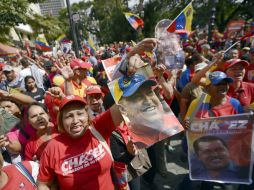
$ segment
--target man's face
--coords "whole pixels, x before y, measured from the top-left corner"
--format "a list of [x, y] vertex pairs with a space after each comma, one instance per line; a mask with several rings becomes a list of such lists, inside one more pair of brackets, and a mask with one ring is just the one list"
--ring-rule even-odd
[[209, 88], [209, 94], [212, 96], [221, 97], [225, 97], [227, 94], [229, 87], [229, 85], [227, 81], [223, 81], [223, 79], [221, 82], [216, 85], [212, 85], [211, 83], [211, 86]]
[[239, 55], [238, 50], [233, 50], [232, 49], [231, 54], [232, 59], [238, 59], [239, 57]]
[[99, 112], [102, 111], [102, 103], [103, 103], [102, 99], [102, 95], [99, 93], [95, 93], [97, 94], [91, 94], [87, 95], [87, 101], [88, 105], [91, 109], [91, 110], [95, 112]]
[[200, 161], [203, 162], [204, 166], [209, 170], [220, 170], [226, 167], [229, 163], [230, 157], [228, 149], [224, 146], [220, 140], [213, 140], [215, 141], [207, 142], [200, 142], [198, 145], [198, 149], [197, 156]]
[[236, 64], [226, 70], [226, 72], [227, 76], [233, 78], [235, 83], [236, 80], [237, 81], [242, 81], [245, 75], [245, 69], [243, 65], [239, 63], [240, 64]]
[[80, 79], [85, 79], [87, 75], [87, 69], [79, 68], [75, 69], [74, 70], [74, 75], [78, 76]]
[[7, 80], [11, 82], [12, 81], [15, 79], [15, 75], [14, 71], [4, 71], [5, 77], [6, 75]]
[[155, 130], [159, 130], [160, 128], [164, 126], [163, 123], [163, 109], [161, 104], [158, 98], [155, 93], [150, 89], [152, 88], [144, 85], [143, 84], [132, 96], [120, 99], [120, 104], [125, 113], [126, 116], [130, 119], [132, 127], [133, 126], [147, 126]]

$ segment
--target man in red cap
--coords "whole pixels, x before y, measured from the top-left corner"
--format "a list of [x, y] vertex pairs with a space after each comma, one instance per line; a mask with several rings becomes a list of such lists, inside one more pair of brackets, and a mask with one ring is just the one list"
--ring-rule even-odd
[[[74, 75], [70, 81], [68, 83], [68, 80], [65, 87], [64, 85], [64, 92], [68, 94], [72, 94], [82, 97], [82, 98], [86, 96], [85, 91], [87, 87], [88, 85], [89, 87], [92, 83], [96, 83], [95, 79], [86, 75], [88, 71], [92, 66], [90, 63], [82, 61], [83, 60], [77, 59], [73, 59], [70, 64], [70, 66], [73, 71]], [[94, 80], [91, 80], [92, 79]], [[68, 92], [69, 90], [69, 93]]]
[[253, 101], [254, 103], [254, 84], [247, 82], [243, 82], [243, 79], [245, 75], [245, 68], [249, 66], [249, 63], [246, 61], [239, 59], [232, 59], [225, 62], [224, 69], [227, 76], [233, 78], [234, 82], [231, 84], [228, 92], [228, 96], [235, 98], [239, 100], [242, 106], [249, 106]]
[[92, 85], [88, 87], [87, 87], [86, 91], [87, 103], [88, 109], [88, 113], [91, 119], [92, 119], [101, 113], [105, 111], [105, 110], [103, 106], [103, 95], [104, 95], [100, 88], [100, 86], [96, 85]]

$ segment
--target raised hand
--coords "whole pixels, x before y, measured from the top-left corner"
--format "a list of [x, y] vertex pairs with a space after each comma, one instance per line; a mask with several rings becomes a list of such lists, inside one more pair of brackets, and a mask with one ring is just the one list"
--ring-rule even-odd
[[128, 76], [130, 76], [136, 73], [136, 71], [140, 68], [145, 65], [145, 64], [138, 54], [134, 54], [136, 55], [130, 57], [129, 60], [128, 72]]
[[159, 64], [155, 66], [153, 70], [155, 75], [155, 76], [159, 78], [163, 76], [163, 74], [166, 70], [166, 66], [162, 64]]
[[56, 98], [61, 99], [64, 97], [65, 97], [65, 95], [60, 87], [51, 87], [53, 88], [49, 88], [48, 91], [45, 92], [50, 95], [51, 95], [51, 96]]
[[56, 64], [55, 65], [60, 72], [66, 81], [67, 80], [72, 80], [73, 76], [74, 78], [74, 73], [70, 66], [71, 65], [67, 65], [63, 66], [63, 64], [59, 62]]
[[134, 156], [137, 155], [138, 151], [135, 145], [132, 140], [129, 140], [129, 141], [126, 146], [129, 153]]
[[9, 141], [7, 137], [5, 135], [1, 135], [0, 138], [0, 147], [7, 147], [9, 145]]
[[130, 57], [131, 55], [140, 54], [144, 52], [152, 52], [153, 50], [156, 46], [158, 42], [158, 40], [154, 38], [146, 38], [144, 39], [140, 42], [132, 49], [130, 53], [131, 53]]

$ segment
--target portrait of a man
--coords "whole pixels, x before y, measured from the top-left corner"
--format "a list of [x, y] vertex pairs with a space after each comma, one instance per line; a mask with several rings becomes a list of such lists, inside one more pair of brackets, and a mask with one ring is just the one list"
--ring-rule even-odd
[[[124, 76], [119, 79], [117, 83], [117, 88], [121, 91], [118, 102], [119, 108], [129, 128], [132, 137], [136, 145], [140, 148], [144, 148], [179, 132], [182, 130], [180, 123], [177, 120], [174, 115], [169, 115], [165, 114], [161, 102], [154, 92], [153, 89], [157, 84], [155, 80], [151, 79], [146, 79], [146, 77], [140, 74], [135, 74], [130, 77], [126, 77]], [[167, 126], [170, 125], [170, 127]]]
[[208, 180], [213, 180], [233, 182], [240, 182], [249, 181], [249, 166], [240, 166], [234, 163], [230, 154], [229, 148], [226, 142], [222, 138], [215, 136], [202, 136], [194, 141], [193, 146], [194, 153], [195, 155], [195, 159], [191, 160], [191, 176], [193, 179]]

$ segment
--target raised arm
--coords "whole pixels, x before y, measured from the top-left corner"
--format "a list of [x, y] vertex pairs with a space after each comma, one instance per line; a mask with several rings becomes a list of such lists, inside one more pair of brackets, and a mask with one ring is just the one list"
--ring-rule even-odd
[[152, 52], [153, 50], [156, 46], [158, 42], [157, 39], [153, 38], [146, 38], [140, 42], [134, 47], [133, 47], [129, 53], [123, 56], [121, 62], [117, 64], [117, 65], [113, 73], [112, 79], [114, 80], [115, 79], [121, 76], [123, 72], [127, 74], [127, 69], [129, 65], [129, 58], [135, 55], [136, 54], [140, 54], [144, 52]]
[[215, 60], [211, 63], [198, 72], [194, 75], [191, 81], [192, 82], [198, 85], [206, 86], [206, 82], [205, 78], [204, 80], [201, 78], [205, 77], [207, 72], [209, 71], [213, 72], [212, 71], [215, 69], [219, 67], [221, 67], [222, 63], [222, 60], [224, 56], [224, 53], [223, 52], [219, 52], [215, 57]]
[[22, 93], [10, 93], [6, 91], [0, 90], [0, 98], [2, 99], [6, 99], [11, 100], [23, 105], [27, 105], [36, 101], [36, 100], [33, 99], [33, 98]]

